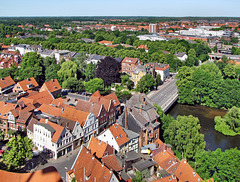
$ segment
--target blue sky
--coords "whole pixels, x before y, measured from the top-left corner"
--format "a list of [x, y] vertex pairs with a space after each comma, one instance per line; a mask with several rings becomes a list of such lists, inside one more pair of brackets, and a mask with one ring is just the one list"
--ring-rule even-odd
[[118, 1], [114, 0], [45, 0], [14, 0], [8, 1], [4, 0], [0, 5], [0, 16], [221, 16], [240, 17], [240, 13], [239, 9], [240, 5], [240, 0], [202, 0], [200, 1], [190, 0], [122, 0]]

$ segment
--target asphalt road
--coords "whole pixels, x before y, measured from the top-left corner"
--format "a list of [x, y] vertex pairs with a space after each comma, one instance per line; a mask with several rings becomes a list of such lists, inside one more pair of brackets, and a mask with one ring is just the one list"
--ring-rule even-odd
[[59, 173], [61, 177], [64, 182], [66, 181], [66, 171], [69, 171], [71, 168], [74, 162], [81, 147], [80, 147], [72, 151], [64, 156], [61, 157], [55, 160], [56, 159], [50, 159], [46, 164], [38, 166], [35, 170], [35, 171], [40, 170], [47, 167], [52, 166], [54, 166], [57, 170]]
[[166, 83], [164, 83], [164, 85], [160, 90], [156, 91], [150, 95], [149, 93], [149, 97], [150, 99], [153, 103], [157, 103], [157, 105], [161, 107], [162, 108], [163, 108], [168, 104], [174, 94], [175, 96], [177, 92], [178, 92], [176, 84], [176, 79], [172, 79], [172, 80]]
[[68, 93], [67, 97], [68, 97], [76, 99], [84, 100], [89, 101], [90, 99], [90, 97], [88, 96], [78, 94], [72, 93]]

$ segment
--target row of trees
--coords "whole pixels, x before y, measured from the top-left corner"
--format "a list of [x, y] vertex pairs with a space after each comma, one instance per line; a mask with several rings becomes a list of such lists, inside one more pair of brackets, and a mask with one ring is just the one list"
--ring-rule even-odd
[[238, 102], [240, 99], [240, 82], [235, 78], [235, 74], [233, 71], [235, 67], [231, 64], [227, 64], [223, 69], [223, 74], [218, 66], [213, 63], [208, 63], [200, 66], [196, 68], [194, 67], [189, 67], [185, 66], [180, 69], [177, 77], [180, 79], [177, 81], [177, 85], [179, 92], [179, 97], [178, 102], [182, 104], [198, 104], [218, 108], [230, 108], [234, 106], [240, 107], [240, 103]]

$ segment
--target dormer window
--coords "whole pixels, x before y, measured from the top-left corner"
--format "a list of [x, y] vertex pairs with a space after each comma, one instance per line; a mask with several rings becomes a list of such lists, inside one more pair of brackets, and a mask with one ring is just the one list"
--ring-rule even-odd
[[118, 139], [118, 136], [116, 136], [116, 139]]
[[122, 137], [121, 133], [120, 135], [119, 135], [121, 139]]
[[31, 83], [27, 85], [28, 88], [32, 88], [33, 86], [33, 84]]

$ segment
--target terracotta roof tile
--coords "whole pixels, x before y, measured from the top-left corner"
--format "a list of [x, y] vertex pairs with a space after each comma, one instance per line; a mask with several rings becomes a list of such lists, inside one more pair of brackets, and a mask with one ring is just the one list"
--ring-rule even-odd
[[63, 112], [60, 116], [64, 118], [69, 119], [73, 121], [78, 121], [81, 126], [83, 127], [86, 121], [88, 116], [91, 113], [82, 111], [75, 109], [77, 108], [69, 107], [65, 107], [64, 111]]
[[65, 106], [64, 99], [60, 98], [56, 98], [58, 99], [54, 99], [51, 103], [51, 105], [53, 105], [59, 108], [64, 108]]
[[6, 76], [8, 77], [2, 78], [0, 80], [0, 88], [3, 89], [10, 86], [15, 84], [14, 80], [9, 76]]
[[197, 182], [202, 181], [202, 179], [193, 169], [185, 160], [182, 160], [177, 168], [176, 172], [175, 173], [176, 177], [180, 180], [182, 181]]
[[60, 175], [56, 169], [55, 167], [51, 166], [49, 167], [48, 167], [38, 171], [30, 173], [17, 173], [0, 170], [0, 181], [5, 182], [11, 182], [15, 181], [20, 182], [24, 182], [28, 181], [29, 182], [40, 182], [44, 181], [55, 182], [62, 182], [61, 176]]
[[46, 119], [41, 118], [40, 123], [44, 123], [50, 125], [55, 131], [53, 135], [52, 136], [52, 142], [57, 143], [62, 133], [65, 128], [64, 127], [54, 123]]
[[92, 137], [89, 143], [88, 148], [90, 151], [91, 149], [91, 153], [96, 155], [96, 157], [101, 158], [105, 155], [105, 151], [106, 153], [109, 149], [110, 150], [112, 151], [107, 155], [113, 154], [114, 149], [112, 148], [114, 147], [112, 147], [106, 143], [102, 141], [97, 139], [98, 138]]
[[50, 104], [54, 99], [54, 98], [49, 91], [42, 91], [44, 92], [40, 92], [36, 94], [32, 95], [28, 97], [27, 98], [27, 99], [31, 99], [34, 100], [40, 104], [46, 103], [44, 104]]
[[170, 176], [168, 176], [154, 181], [152, 182], [177, 182], [177, 181], [176, 177]]
[[142, 45], [138, 46], [138, 49], [147, 49], [149, 48], [145, 45]]
[[77, 109], [82, 111], [89, 112], [93, 113], [96, 117], [98, 117], [100, 113], [102, 107], [103, 106], [97, 103], [87, 101], [79, 100], [76, 106]]
[[0, 119], [4, 119], [7, 120], [8, 119], [8, 115], [9, 111], [15, 108], [16, 104], [1, 102], [0, 103]]
[[46, 87], [51, 93], [56, 91], [62, 89], [57, 79], [52, 79], [52, 80], [45, 82], [40, 89], [40, 91], [38, 92], [41, 92], [45, 90], [42, 88]]
[[[19, 82], [17, 84], [15, 87], [20, 86], [23, 91], [27, 91], [28, 90], [39, 86], [34, 77], [32, 77], [27, 79], [26, 79]], [[32, 84], [32, 87], [29, 88], [28, 85], [29, 85]]]
[[135, 64], [137, 63], [139, 59], [137, 58], [133, 58], [125, 57], [122, 61], [122, 63]]
[[119, 146], [123, 145], [124, 144], [129, 141], [129, 139], [127, 135], [119, 124], [115, 123], [117, 124], [112, 125], [109, 129], [112, 134], [114, 137]]
[[[110, 181], [111, 177], [113, 174], [107, 167], [103, 165], [92, 155], [90, 151], [88, 151], [82, 144], [82, 148], [79, 152], [78, 157], [75, 162], [73, 167], [70, 171], [66, 172], [69, 174], [74, 173], [77, 182], [78, 181], [85, 181], [84, 176], [91, 182], [97, 181], [98, 182]], [[85, 172], [85, 176], [84, 174]]]
[[112, 169], [117, 172], [122, 170], [122, 168], [117, 160], [115, 155], [114, 154], [112, 155], [105, 156], [102, 158], [102, 162], [110, 169]]
[[26, 123], [31, 116], [32, 116], [32, 112], [30, 112], [24, 111], [26, 112], [22, 111], [21, 111], [17, 120], [16, 119], [16, 123], [20, 123], [26, 125]]
[[115, 93], [115, 92], [112, 93], [107, 95], [102, 98], [106, 99], [113, 100], [114, 106], [119, 106], [120, 104], [120, 102]]
[[56, 108], [58, 107], [51, 106], [47, 104], [45, 104], [43, 103], [37, 110], [42, 112], [43, 113], [53, 116], [56, 116], [57, 117], [61, 115], [62, 111], [62, 109], [60, 108]]
[[169, 152], [167, 151], [163, 151], [165, 152], [161, 152], [153, 157], [153, 159], [161, 168], [165, 170], [169, 173], [173, 173], [172, 174], [176, 171], [176, 169], [179, 164], [179, 160], [173, 155]]
[[100, 91], [98, 90], [92, 94], [92, 97], [101, 97]]

